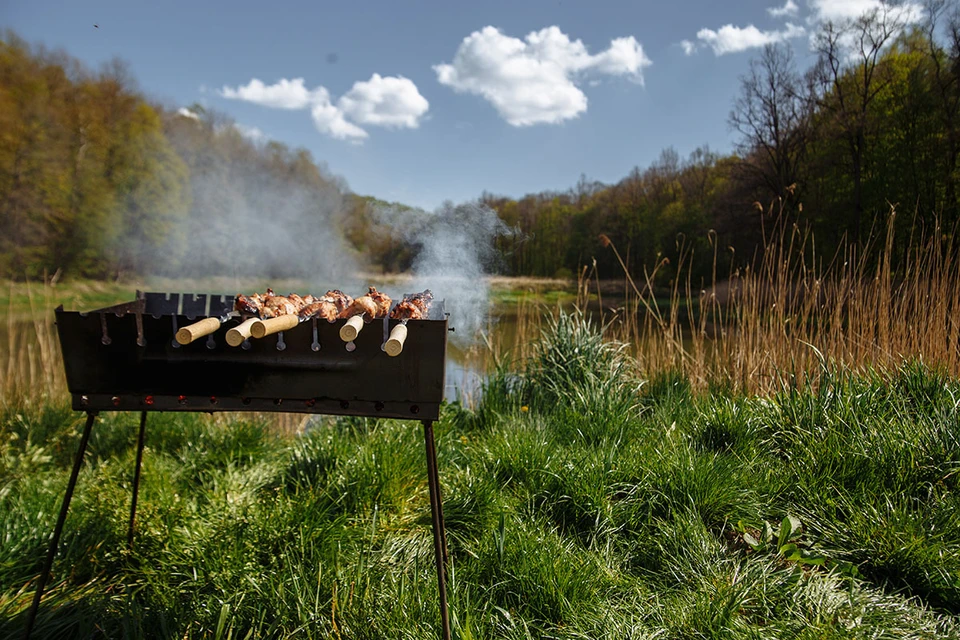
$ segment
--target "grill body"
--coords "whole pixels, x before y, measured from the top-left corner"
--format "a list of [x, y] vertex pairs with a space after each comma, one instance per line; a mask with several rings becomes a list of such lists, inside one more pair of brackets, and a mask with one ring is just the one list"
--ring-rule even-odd
[[447, 323], [441, 303], [436, 303], [430, 320], [408, 320], [408, 336], [401, 355], [390, 357], [381, 349], [397, 320], [382, 319], [367, 323], [352, 345], [345, 344], [337, 333], [345, 321], [308, 320], [289, 330], [232, 347], [223, 339], [227, 330], [240, 323], [240, 318], [228, 318], [214, 334], [182, 346], [173, 339], [177, 329], [204, 317], [223, 317], [233, 309], [233, 296], [139, 293], [136, 301], [85, 313], [56, 309], [56, 319], [70, 392], [75, 410], [216, 411], [253, 411], [318, 413], [430, 420], [438, 419], [444, 389]]

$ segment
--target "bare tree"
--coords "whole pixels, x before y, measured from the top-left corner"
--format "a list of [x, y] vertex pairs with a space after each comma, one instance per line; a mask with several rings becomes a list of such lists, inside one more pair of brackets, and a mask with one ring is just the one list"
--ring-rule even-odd
[[855, 19], [841, 22], [826, 22], [814, 37], [813, 46], [818, 55], [817, 62], [811, 71], [811, 99], [820, 113], [829, 115], [848, 148], [853, 194], [854, 219], [852, 233], [855, 242], [860, 242], [863, 213], [862, 185], [867, 147], [871, 140], [871, 106], [878, 95], [890, 81], [882, 72], [882, 53], [895, 37], [901, 33], [909, 21], [912, 6], [892, 5], [884, 3]]
[[787, 199], [797, 182], [799, 166], [805, 150], [807, 136], [806, 115], [800, 77], [796, 70], [792, 49], [788, 44], [766, 45], [760, 58], [751, 61], [749, 73], [741, 78], [740, 94], [728, 119], [730, 126], [742, 135], [738, 150], [744, 159], [742, 167], [776, 196]]
[[[960, 7], [953, 0], [928, 0], [925, 4], [926, 20], [924, 24], [924, 35], [925, 53], [930, 59], [933, 70], [933, 86], [939, 116], [944, 128], [946, 151], [944, 172], [945, 198], [945, 212], [956, 220], [959, 208], [956, 172], [960, 158]], [[938, 44], [937, 35], [940, 23], [946, 17], [945, 34], [945, 49]]]

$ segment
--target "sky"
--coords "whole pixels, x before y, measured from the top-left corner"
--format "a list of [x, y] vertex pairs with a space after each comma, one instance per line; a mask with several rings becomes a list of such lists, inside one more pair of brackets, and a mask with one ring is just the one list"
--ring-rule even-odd
[[882, 0], [613, 1], [527, 0], [464, 3], [415, 1], [311, 2], [68, 0], [1, 0], [0, 28], [9, 28], [30, 43], [63, 50], [95, 69], [114, 58], [125, 60], [142, 93], [188, 118], [195, 103], [228, 115], [252, 141], [271, 139], [306, 149], [357, 193], [432, 209], [445, 201], [472, 201], [484, 192], [514, 197], [533, 192], [570, 189], [583, 176], [606, 183], [617, 182], [635, 167], [646, 167], [670, 146], [683, 157], [703, 145], [718, 153], [730, 153], [737, 139], [726, 123], [743, 75], [766, 43], [785, 42], [793, 46], [802, 67], [810, 58], [810, 34], [822, 21], [853, 16], [880, 5]]

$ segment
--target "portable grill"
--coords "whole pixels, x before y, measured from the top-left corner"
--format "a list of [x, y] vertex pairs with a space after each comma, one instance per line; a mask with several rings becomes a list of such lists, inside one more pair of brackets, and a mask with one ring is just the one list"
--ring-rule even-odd
[[[386, 318], [367, 323], [351, 342], [343, 342], [340, 331], [348, 321], [304, 320], [292, 328], [259, 338], [246, 338], [235, 347], [227, 343], [226, 333], [244, 320], [234, 314], [234, 296], [196, 294], [138, 293], [134, 301], [89, 312], [75, 312], [57, 308], [55, 315], [73, 409], [88, 413], [70, 479], [27, 621], [26, 638], [30, 634], [63, 527], [93, 423], [99, 411], [141, 411], [141, 415], [127, 543], [132, 546], [147, 413], [151, 411], [221, 412], [226, 411], [281, 412], [415, 419], [423, 424], [443, 637], [450, 638], [445, 582], [447, 551], [433, 429], [443, 397], [448, 320], [441, 301], [433, 303], [429, 320], [406, 320], [406, 339], [398, 356], [392, 357], [384, 350], [391, 332], [401, 322]], [[177, 341], [178, 331], [209, 317], [205, 326], [217, 329], [185, 345]]]

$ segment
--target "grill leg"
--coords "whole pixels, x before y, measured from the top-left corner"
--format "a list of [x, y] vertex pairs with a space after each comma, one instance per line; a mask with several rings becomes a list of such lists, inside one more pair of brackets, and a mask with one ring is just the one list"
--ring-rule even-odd
[[438, 581], [443, 640], [451, 640], [446, 588], [446, 569], [448, 561], [444, 523], [437, 465], [434, 435], [432, 421], [423, 421], [427, 463], [428, 481], [430, 495], [434, 544]]
[[144, 448], [145, 430], [147, 415], [147, 411], [141, 411], [140, 424], [138, 439], [138, 447], [136, 457], [135, 471], [133, 485], [131, 507], [128, 534], [128, 548], [132, 549], [134, 536], [136, 511], [137, 505], [143, 453]]
[[36, 592], [28, 614], [24, 638], [29, 640], [39, 607], [45, 585], [52, 567], [53, 560], [58, 548], [59, 541], [80, 470], [91, 431], [97, 414], [93, 412], [88, 412], [85, 425], [67, 488], [42, 570], [38, 580]]

